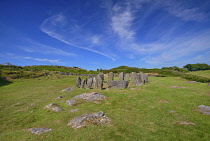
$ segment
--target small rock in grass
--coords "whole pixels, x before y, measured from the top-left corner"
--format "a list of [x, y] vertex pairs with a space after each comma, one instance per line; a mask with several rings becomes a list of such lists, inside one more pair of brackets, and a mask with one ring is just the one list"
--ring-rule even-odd
[[168, 112], [172, 114], [177, 112], [173, 111], [170, 111], [171, 112]]
[[34, 134], [40, 134], [44, 132], [52, 131], [52, 129], [46, 128], [31, 128], [27, 130]]
[[55, 99], [60, 99], [64, 97], [61, 96], [59, 96]]
[[77, 101], [73, 99], [71, 100], [67, 100], [66, 103], [67, 105], [72, 106], [78, 103], [77, 102]]
[[51, 103], [48, 105], [44, 107], [47, 109], [51, 109], [57, 106], [57, 104], [55, 103]]
[[93, 101], [97, 100], [95, 101], [100, 100], [104, 100], [107, 98], [105, 96], [97, 92], [93, 92], [89, 93], [84, 93], [80, 95], [75, 96], [74, 98], [76, 99], [80, 99], [83, 100], [81, 99], [88, 101]]
[[80, 127], [86, 126], [90, 124], [98, 125], [107, 123], [111, 120], [107, 117], [106, 117], [102, 111], [99, 111], [99, 112], [92, 114], [85, 114], [77, 117], [71, 120], [67, 125], [70, 126], [75, 129], [82, 128]]
[[55, 107], [51, 110], [57, 112], [61, 111], [63, 110], [59, 107]]
[[73, 112], [71, 113], [78, 111], [80, 109], [73, 109], [75, 110], [70, 110], [70, 112]]
[[210, 106], [200, 105], [198, 107], [200, 112], [204, 114], [210, 115]]
[[67, 88], [63, 90], [62, 91], [62, 92], [66, 92], [73, 91], [73, 89], [74, 88], [70, 87], [68, 88]]
[[195, 81], [187, 81], [184, 83], [198, 83]]
[[186, 125], [194, 125], [196, 124], [188, 121], [178, 121], [174, 123], [177, 123], [175, 124]]
[[159, 103], [169, 103], [169, 101], [164, 100], [160, 100]]
[[171, 88], [187, 88], [185, 87], [175, 86], [171, 86]]

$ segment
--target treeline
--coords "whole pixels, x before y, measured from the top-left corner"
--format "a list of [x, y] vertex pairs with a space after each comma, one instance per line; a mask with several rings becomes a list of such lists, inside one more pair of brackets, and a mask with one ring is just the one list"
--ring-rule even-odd
[[189, 71], [193, 71], [204, 70], [210, 70], [210, 65], [203, 63], [202, 64], [198, 63], [196, 64], [188, 64], [183, 67], [189, 70]]

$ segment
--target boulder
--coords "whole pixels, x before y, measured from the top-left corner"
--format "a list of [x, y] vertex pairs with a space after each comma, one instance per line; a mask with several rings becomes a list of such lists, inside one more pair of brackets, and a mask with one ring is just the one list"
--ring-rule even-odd
[[73, 99], [71, 100], [67, 100], [66, 103], [67, 105], [72, 106], [77, 104], [77, 101]]
[[31, 129], [26, 129], [29, 131], [34, 134], [40, 134], [44, 132], [52, 131], [52, 129], [46, 128], [29, 128]]
[[79, 88], [81, 84], [81, 78], [79, 77], [77, 77], [76, 82], [76, 87], [78, 87]]
[[51, 109], [58, 106], [57, 105], [56, 103], [51, 103], [48, 105], [44, 107], [47, 109]]
[[99, 112], [91, 114], [85, 114], [77, 117], [71, 120], [67, 125], [72, 127], [72, 128], [76, 129], [80, 128], [84, 126], [91, 125], [91, 124], [94, 125], [106, 124], [106, 123], [110, 122], [110, 119], [104, 115], [105, 114], [101, 111], [99, 111]]
[[111, 81], [107, 82], [108, 88], [113, 89], [123, 89], [128, 87], [128, 84], [129, 82], [125, 80], [120, 80], [122, 81]]
[[79, 110], [80, 109], [76, 109], [72, 110], [68, 110], [73, 113]]
[[93, 93], [84, 93], [80, 95], [75, 96], [74, 99], [79, 99], [89, 101], [97, 101], [104, 100], [107, 98], [105, 96], [101, 94], [96, 92], [91, 92]]
[[63, 90], [62, 91], [62, 92], [66, 92], [73, 91], [73, 87], [68, 87], [70, 88], [67, 88]]
[[58, 112], [63, 110], [59, 107], [55, 107], [51, 109], [53, 110], [51, 111]]
[[207, 115], [210, 115], [210, 106], [200, 105], [198, 107], [200, 112]]

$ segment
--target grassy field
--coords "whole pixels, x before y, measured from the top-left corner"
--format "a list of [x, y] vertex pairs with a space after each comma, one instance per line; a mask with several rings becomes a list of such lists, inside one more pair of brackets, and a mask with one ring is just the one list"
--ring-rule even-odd
[[210, 70], [207, 70], [203, 71], [193, 71], [186, 74], [189, 74], [196, 75], [204, 77], [210, 78]]
[[[15, 80], [0, 87], [0, 140], [5, 141], [80, 141], [125, 141], [156, 140], [160, 141], [165, 140], [181, 140], [206, 141], [210, 139], [210, 116], [199, 113], [196, 107], [199, 105], [206, 105], [210, 106], [210, 87], [205, 83], [184, 83], [186, 80], [176, 77], [149, 77], [149, 82], [145, 86], [117, 90], [88, 90], [75, 88], [74, 91], [62, 93], [61, 90], [75, 85], [76, 76], [55, 76], [50, 78], [20, 79]], [[66, 124], [75, 117], [87, 113], [92, 113], [102, 111], [106, 114], [105, 115], [111, 118], [111, 123], [107, 125], [97, 126], [90, 126], [75, 130]], [[77, 95], [90, 91], [95, 91], [99, 92], [107, 97], [106, 101], [99, 103], [95, 103], [87, 102], [77, 106], [71, 107], [65, 104], [65, 100], [68, 100]], [[52, 131], [36, 135], [26, 130], [29, 128], [37, 128], [40, 127], [51, 128]], [[52, 102], [57, 104], [64, 110], [59, 112], [52, 112], [43, 108]], [[196, 125], [182, 125], [176, 124], [180, 121], [185, 121], [194, 123]], [[69, 110], [79, 108], [79, 111], [70, 114]], [[186, 88], [171, 88], [171, 86], [178, 86]], [[59, 96], [63, 96], [63, 99], [54, 99]], [[174, 111], [177, 113], [168, 113]], [[170, 103], [163, 103], [167, 101]]]

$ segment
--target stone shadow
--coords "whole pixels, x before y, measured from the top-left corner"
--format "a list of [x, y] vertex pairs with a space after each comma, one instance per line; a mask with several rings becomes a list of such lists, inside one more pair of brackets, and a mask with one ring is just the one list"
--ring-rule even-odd
[[7, 80], [4, 78], [0, 78], [0, 87], [11, 84], [12, 82]]

